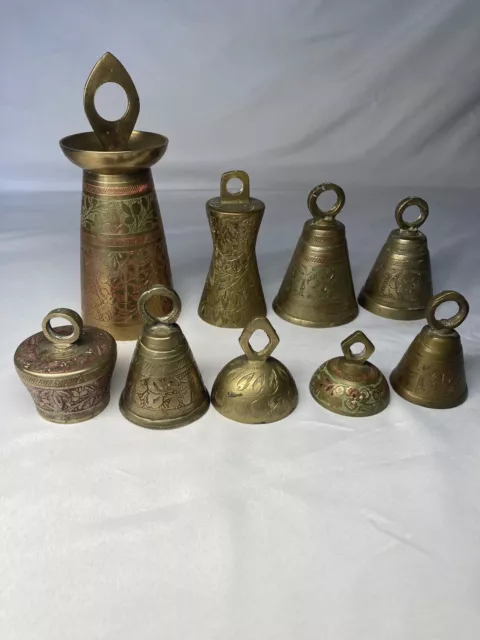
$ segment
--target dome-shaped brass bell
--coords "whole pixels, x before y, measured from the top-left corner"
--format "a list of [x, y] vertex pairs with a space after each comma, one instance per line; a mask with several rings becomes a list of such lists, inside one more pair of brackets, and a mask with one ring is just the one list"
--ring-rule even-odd
[[[395, 217], [399, 228], [392, 231], [380, 252], [375, 263], [359, 296], [359, 304], [374, 314], [392, 319], [403, 320], [412, 320], [424, 318], [426, 306], [433, 292], [430, 259], [427, 238], [419, 229], [428, 217], [429, 210], [428, 205], [423, 199], [416, 197], [407, 197], [396, 206]], [[415, 205], [421, 210], [418, 218], [412, 222], [405, 221], [403, 216], [407, 208]]]
[[[433, 296], [428, 303], [426, 313], [427, 324], [415, 338], [395, 369], [391, 372], [390, 381], [393, 389], [402, 397], [412, 403], [426, 407], [439, 409], [452, 408], [461, 404], [466, 400], [468, 393], [465, 372], [463, 352], [460, 336], [455, 330], [467, 317], [469, 310], [468, 301], [460, 294], [453, 291], [446, 291]], [[450, 301], [457, 302], [459, 309], [455, 316], [449, 319], [436, 319], [435, 313], [439, 305]]]
[[[142, 294], [139, 300], [139, 310], [145, 322], [141, 336], [138, 340], [120, 402], [120, 409], [127, 419], [140, 426], [157, 429], [168, 429], [186, 425], [200, 418], [208, 410], [210, 399], [187, 341], [181, 329], [175, 322], [181, 312], [181, 303], [177, 294], [163, 285], [157, 285]], [[172, 311], [161, 318], [153, 316], [146, 306], [149, 301], [158, 297], [167, 298], [172, 301]]]
[[[257, 317], [250, 322], [241, 334], [239, 341], [245, 355], [240, 356], [229, 362], [219, 373], [212, 388], [212, 405], [224, 416], [241, 423], [258, 424], [275, 422], [288, 416], [298, 404], [298, 393], [295, 381], [285, 365], [270, 355], [279, 343], [279, 338], [270, 322], [264, 317]], [[264, 330], [270, 341], [261, 351], [255, 351], [249, 343], [252, 334], [259, 329]]]
[[[302, 233], [277, 295], [273, 303], [273, 309], [280, 317], [289, 322], [307, 327], [332, 327], [351, 322], [359, 314], [353, 284], [344, 225], [335, 219], [345, 204], [345, 192], [338, 186], [331, 183], [325, 183], [313, 188], [308, 197], [308, 207], [313, 217], [304, 224]], [[324, 191], [335, 191], [337, 202], [327, 213], [319, 209], [317, 199]]]
[[[310, 392], [314, 399], [325, 408], [335, 413], [352, 417], [362, 417], [374, 415], [386, 408], [389, 403], [390, 395], [389, 387], [386, 378], [378, 368], [367, 360], [375, 350], [373, 345], [363, 332], [357, 330], [340, 344], [344, 355], [327, 361], [318, 368], [313, 375], [310, 382]], [[364, 347], [363, 352], [356, 354], [352, 353], [351, 348], [355, 343], [361, 343]]]

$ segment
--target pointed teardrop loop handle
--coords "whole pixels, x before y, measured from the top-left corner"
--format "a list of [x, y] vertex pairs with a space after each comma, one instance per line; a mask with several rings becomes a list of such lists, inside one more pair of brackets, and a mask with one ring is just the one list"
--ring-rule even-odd
[[[246, 328], [243, 331], [239, 339], [239, 342], [248, 360], [257, 361], [266, 361], [279, 343], [279, 337], [269, 320], [265, 317], [257, 317], [250, 321]], [[256, 330], [262, 330], [267, 334], [269, 341], [265, 348], [259, 351], [253, 349], [249, 341], [251, 337]]]
[[[141, 295], [138, 303], [139, 309], [145, 323], [151, 325], [159, 323], [164, 324], [172, 324], [176, 322], [181, 312], [181, 300], [176, 292], [163, 285], [155, 285]], [[158, 317], [150, 313], [150, 312], [147, 308], [147, 304], [150, 299], [155, 297], [164, 297], [170, 299], [172, 302], [172, 309], [168, 314]]]
[[[333, 219], [343, 209], [346, 199], [344, 190], [339, 186], [333, 183], [322, 183], [311, 190], [308, 196], [307, 204], [310, 212], [314, 218], [320, 218]], [[317, 202], [320, 195], [327, 191], [332, 191], [336, 194], [337, 199], [333, 207], [329, 211], [324, 211], [320, 209]]]
[[[91, 72], [84, 89], [84, 110], [94, 132], [105, 151], [121, 151], [127, 149], [129, 140], [139, 114], [140, 108], [139, 96], [132, 80], [125, 68], [114, 55], [106, 52], [96, 64]], [[124, 89], [128, 100], [128, 105], [124, 114], [120, 119], [113, 121], [106, 120], [99, 115], [95, 105], [95, 95], [99, 87], [110, 82], [115, 83]]]
[[[363, 365], [374, 352], [375, 348], [372, 343], [362, 331], [358, 330], [341, 342], [342, 351], [346, 360], [351, 363], [355, 362]], [[361, 353], [356, 354], [352, 352], [351, 347], [359, 342], [364, 347]]]
[[[466, 318], [469, 312], [469, 305], [464, 296], [457, 292], [448, 290], [435, 295], [430, 298], [426, 308], [426, 318], [428, 323], [431, 328], [438, 330], [448, 329], [453, 330], [461, 324]], [[446, 302], [453, 302], [457, 303], [459, 308], [457, 313], [449, 319], [436, 319], [435, 314], [439, 306]]]
[[[399, 202], [395, 211], [395, 219], [400, 229], [409, 230], [416, 230], [424, 224], [429, 214], [429, 207], [426, 201], [418, 197], [408, 197]], [[404, 220], [404, 215], [407, 209], [412, 206], [417, 206], [419, 210], [419, 215], [415, 220], [411, 222]]]
[[[83, 321], [79, 314], [72, 310], [67, 308], [57, 308], [48, 313], [43, 320], [42, 325], [42, 330], [46, 338], [56, 345], [61, 346], [69, 346], [78, 340], [83, 329]], [[67, 320], [72, 326], [72, 331], [66, 334], [57, 330], [51, 326], [51, 320], [55, 318], [61, 318]]]
[[[250, 183], [248, 174], [244, 171], [240, 170], [233, 170], [223, 173], [221, 178], [220, 189], [220, 199], [222, 204], [227, 203], [250, 203]], [[242, 186], [239, 192], [233, 193], [228, 190], [228, 182], [232, 179], [237, 179], [241, 181]]]

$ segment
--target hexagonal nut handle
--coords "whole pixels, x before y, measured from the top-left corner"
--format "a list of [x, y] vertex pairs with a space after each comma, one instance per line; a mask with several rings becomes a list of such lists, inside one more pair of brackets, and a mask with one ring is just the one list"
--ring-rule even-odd
[[[269, 320], [265, 317], [257, 317], [250, 321], [243, 331], [239, 339], [239, 343], [248, 359], [254, 361], [265, 361], [279, 344], [279, 337]], [[251, 345], [249, 341], [251, 337], [256, 330], [262, 330], [267, 334], [269, 341], [267, 345], [260, 351], [256, 351]]]
[[[362, 331], [357, 330], [341, 342], [342, 351], [347, 362], [356, 362], [362, 364], [368, 360], [376, 349], [372, 343]], [[358, 343], [362, 344], [364, 348], [360, 353], [356, 354], [352, 352], [351, 347]]]

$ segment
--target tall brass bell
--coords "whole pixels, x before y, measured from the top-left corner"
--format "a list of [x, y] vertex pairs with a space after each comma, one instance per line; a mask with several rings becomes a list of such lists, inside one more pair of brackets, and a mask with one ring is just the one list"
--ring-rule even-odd
[[[209, 395], [205, 387], [187, 341], [181, 329], [175, 322], [181, 312], [181, 303], [177, 294], [163, 285], [157, 285], [142, 294], [139, 300], [139, 310], [145, 322], [141, 336], [138, 340], [120, 402], [120, 410], [129, 421], [141, 426], [156, 429], [168, 429], [186, 425], [200, 418], [208, 409], [210, 402]], [[154, 317], [147, 308], [148, 301], [157, 297], [169, 298], [172, 303], [172, 311], [163, 317]]]
[[[331, 183], [325, 183], [313, 188], [308, 197], [308, 207], [313, 217], [304, 224], [302, 233], [277, 295], [273, 303], [273, 309], [281, 318], [292, 323], [308, 327], [332, 327], [351, 322], [358, 315], [358, 307], [354, 290], [344, 225], [334, 217], [342, 210], [345, 202], [345, 192], [338, 186]], [[326, 212], [319, 209], [317, 199], [324, 191], [335, 191], [338, 199], [332, 209]]]
[[[403, 320], [412, 320], [424, 318], [427, 304], [433, 293], [430, 258], [426, 236], [418, 229], [428, 217], [429, 210], [428, 205], [423, 199], [416, 197], [407, 197], [396, 206], [395, 217], [399, 228], [392, 231], [380, 252], [363, 288], [359, 296], [359, 305], [377, 315], [392, 319]], [[405, 221], [403, 217], [407, 208], [416, 205], [420, 211], [418, 218], [412, 222]]]
[[[266, 315], [266, 306], [258, 268], [255, 250], [256, 241], [266, 205], [260, 200], [250, 197], [250, 184], [248, 174], [243, 171], [228, 171], [221, 176], [220, 196], [207, 201], [206, 206], [213, 242], [213, 255], [198, 310], [200, 317], [206, 322], [219, 327], [244, 328], [253, 317]], [[231, 179], [239, 179], [243, 185], [238, 193], [231, 193], [228, 189], [228, 184]]]
[[[374, 415], [384, 410], [389, 405], [390, 393], [388, 383], [385, 377], [377, 367], [367, 360], [374, 352], [374, 346], [363, 332], [357, 330], [340, 344], [344, 355], [329, 360], [321, 365], [314, 373], [310, 382], [310, 391], [313, 398], [325, 408], [335, 413], [351, 417], [364, 417]], [[359, 342], [364, 348], [362, 352], [357, 354], [352, 352], [351, 347]]]
[[[426, 407], [442, 409], [458, 406], [466, 400], [468, 393], [465, 372], [463, 352], [460, 336], [455, 330], [467, 317], [469, 310], [468, 301], [460, 294], [453, 291], [445, 291], [433, 296], [427, 304], [426, 317], [428, 323], [415, 338], [398, 364], [391, 374], [390, 381], [393, 389], [402, 397], [412, 403]], [[449, 301], [457, 302], [459, 309], [454, 317], [447, 319], [436, 319], [435, 313], [439, 305]]]
[[[270, 355], [279, 343], [278, 335], [266, 317], [257, 317], [250, 322], [241, 334], [239, 341], [245, 355], [237, 357], [224, 366], [216, 378], [212, 390], [212, 404], [223, 416], [242, 423], [257, 424], [270, 423], [283, 419], [294, 410], [298, 402], [298, 392], [294, 379], [284, 364]], [[264, 330], [270, 340], [265, 348], [256, 352], [248, 342], [257, 329]]]

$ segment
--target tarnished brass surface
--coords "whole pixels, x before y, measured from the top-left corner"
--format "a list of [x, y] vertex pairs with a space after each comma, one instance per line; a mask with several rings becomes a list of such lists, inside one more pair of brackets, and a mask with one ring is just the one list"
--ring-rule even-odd
[[[181, 329], [176, 323], [181, 311], [181, 303], [177, 294], [164, 286], [158, 284], [142, 294], [139, 301], [139, 309], [145, 323], [142, 333], [137, 343], [130, 366], [125, 386], [120, 399], [120, 409], [126, 418], [137, 425], [154, 429], [167, 429], [184, 426], [200, 418], [207, 410], [210, 403], [210, 399], [187, 341]], [[163, 317], [156, 317], [151, 313], [149, 301], [164, 296], [172, 301], [171, 311]]]
[[[249, 176], [243, 171], [228, 171], [221, 176], [220, 196], [209, 200], [206, 206], [213, 242], [213, 255], [199, 306], [198, 313], [203, 320], [213, 325], [222, 327], [243, 328], [253, 317], [266, 315], [266, 306], [260, 278], [255, 250], [257, 236], [264, 212], [265, 206], [263, 202], [250, 196]], [[228, 181], [234, 178], [238, 179], [243, 183], [239, 193], [228, 192]]]
[[[292, 323], [307, 327], [332, 327], [350, 322], [358, 315], [358, 307], [354, 290], [344, 225], [334, 217], [342, 210], [345, 202], [345, 192], [338, 186], [332, 183], [325, 183], [313, 188], [308, 197], [308, 207], [314, 219], [305, 223], [302, 233], [277, 295], [273, 303], [273, 309], [282, 318]], [[332, 190], [337, 194], [337, 201], [330, 211], [324, 212], [319, 209], [317, 200], [321, 193]]]
[[[428, 205], [423, 199], [416, 197], [407, 197], [396, 206], [395, 217], [399, 228], [392, 231], [380, 252], [363, 288], [359, 296], [359, 304], [373, 313], [387, 318], [401, 320], [413, 320], [425, 317], [426, 306], [433, 293], [431, 269], [427, 238], [419, 229], [428, 217], [429, 210]], [[409, 206], [417, 206], [421, 212], [414, 222], [405, 221], [403, 215]]]
[[[379, 369], [367, 360], [375, 350], [373, 345], [363, 332], [357, 330], [341, 343], [343, 357], [336, 357], [322, 364], [314, 373], [310, 382], [310, 392], [314, 399], [325, 408], [337, 414], [353, 417], [362, 417], [374, 415], [384, 410], [389, 405], [390, 391], [386, 378]], [[365, 347], [361, 353], [355, 354], [351, 351], [351, 347], [359, 342]]]
[[[238, 422], [253, 424], [270, 423], [283, 419], [294, 410], [298, 402], [298, 392], [294, 379], [284, 364], [270, 356], [280, 341], [278, 336], [270, 322], [264, 317], [258, 317], [250, 321], [240, 336], [239, 342], [245, 354], [230, 361], [219, 373], [212, 388], [212, 405], [224, 416]], [[258, 352], [253, 349], [249, 341], [253, 333], [259, 329], [264, 330], [269, 339], [267, 346]]]
[[[445, 291], [433, 296], [427, 304], [426, 315], [427, 323], [413, 341], [395, 369], [391, 372], [390, 381], [393, 389], [402, 397], [412, 403], [430, 408], [444, 409], [456, 407], [466, 400], [468, 393], [465, 371], [463, 352], [460, 336], [455, 330], [467, 317], [469, 310], [468, 302], [462, 295], [454, 291]], [[437, 308], [443, 303], [450, 301], [456, 302], [460, 309], [451, 319], [437, 319], [435, 315]]]
[[[83, 317], [86, 323], [108, 330], [117, 340], [132, 340], [138, 338], [142, 325], [138, 309], [138, 300], [142, 292], [156, 283], [172, 286], [171, 272], [164, 231], [150, 167], [160, 160], [167, 148], [168, 139], [161, 135], [133, 130], [139, 111], [139, 98], [133, 82], [124, 67], [112, 54], [106, 53], [97, 63], [87, 81], [84, 92], [84, 104], [85, 112], [94, 131], [70, 136], [60, 141], [60, 145], [67, 158], [84, 170], [81, 219], [81, 269]], [[106, 82], [118, 83], [125, 91], [128, 99], [127, 111], [119, 120], [111, 122], [104, 119], [97, 113], [94, 103], [95, 92]], [[151, 313], [161, 315], [169, 310], [169, 301], [157, 299]]]
[[[29, 391], [35, 403], [38, 413], [47, 420], [59, 423], [71, 423], [85, 421], [99, 414], [108, 404], [110, 397], [110, 383], [116, 361], [117, 351], [115, 340], [109, 333], [103, 330], [83, 325], [81, 317], [71, 309], [59, 308], [51, 311], [43, 320], [42, 331], [31, 336], [20, 344], [14, 355], [14, 362], [18, 375]], [[51, 320], [55, 318], [63, 318], [72, 325], [52, 328]]]

